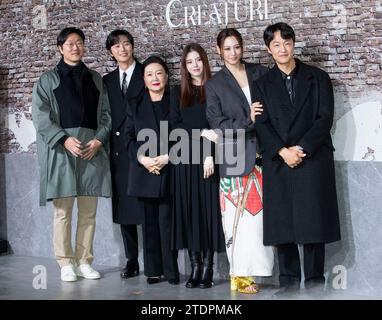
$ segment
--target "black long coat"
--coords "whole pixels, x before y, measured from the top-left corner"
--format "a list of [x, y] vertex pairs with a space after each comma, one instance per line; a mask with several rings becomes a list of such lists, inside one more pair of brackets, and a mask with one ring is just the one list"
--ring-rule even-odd
[[121, 90], [119, 74], [119, 68], [104, 76], [103, 78], [107, 88], [111, 110], [112, 120], [112, 131], [110, 137], [110, 161], [112, 177], [113, 189], [112, 208], [113, 206], [113, 221], [120, 224], [139, 224], [143, 222], [144, 213], [143, 212], [143, 205], [141, 201], [135, 197], [131, 197], [127, 195], [129, 168], [131, 163], [126, 150], [125, 131], [127, 115], [127, 108], [129, 108], [129, 101], [136, 100], [144, 91], [144, 83], [142, 73], [142, 66], [137, 61], [127, 91], [126, 97], [123, 97]]
[[[234, 146], [236, 145], [234, 137], [228, 135], [225, 131], [227, 129], [233, 129], [234, 135], [238, 128], [245, 130], [245, 150], [234, 149], [236, 153], [245, 155], [241, 172], [235, 170], [238, 174], [231, 174], [228, 169], [236, 166], [230, 165], [222, 155], [224, 151], [218, 151], [217, 155], [220, 159], [219, 172], [221, 176], [237, 176], [248, 175], [252, 170], [255, 165], [256, 155], [256, 143], [255, 130], [250, 117], [250, 107], [243, 91], [230, 71], [224, 65], [221, 70], [212, 77], [206, 84], [206, 113], [207, 119], [212, 129], [220, 129], [225, 135], [225, 145], [227, 145], [227, 140], [232, 142]], [[251, 94], [252, 102], [255, 102], [254, 97], [254, 82], [269, 70], [267, 68], [258, 64], [249, 63], [245, 63], [246, 72]]]
[[[264, 220], [264, 245], [274, 245], [286, 243], [327, 243], [340, 240], [340, 233], [334, 167], [333, 153], [334, 149], [330, 133], [333, 120], [334, 106], [333, 91], [331, 81], [327, 73], [317, 68], [304, 64], [296, 59], [297, 65], [295, 105], [291, 104], [287, 91], [280, 72], [276, 66], [255, 83], [258, 96], [254, 99], [263, 102], [264, 110], [262, 115], [257, 117], [255, 126], [263, 156]], [[281, 148], [295, 145], [300, 145], [308, 155], [301, 164], [293, 169], [286, 165], [278, 153]]]
[[[150, 130], [152, 134], [150, 134], [151, 139], [155, 140], [157, 146], [156, 153], [152, 156], [157, 156], [161, 155], [160, 148], [161, 143], [168, 143], [168, 138], [169, 130], [161, 131], [156, 116], [154, 112], [153, 105], [148, 91], [145, 91], [141, 99], [136, 100], [130, 104], [128, 111], [128, 116], [125, 134], [126, 136], [126, 145], [132, 165], [129, 172], [128, 195], [143, 198], [164, 198], [171, 195], [171, 165], [170, 163], [161, 169], [159, 176], [149, 172], [143, 165], [138, 162], [137, 157], [138, 150], [145, 144], [147, 140], [143, 141], [138, 141], [138, 133], [142, 130]], [[163, 96], [162, 101], [164, 108], [162, 115], [162, 121], [167, 122], [168, 125], [170, 105], [170, 95], [167, 90]], [[144, 154], [150, 156], [149, 151]], [[170, 150], [166, 150], [168, 154]]]

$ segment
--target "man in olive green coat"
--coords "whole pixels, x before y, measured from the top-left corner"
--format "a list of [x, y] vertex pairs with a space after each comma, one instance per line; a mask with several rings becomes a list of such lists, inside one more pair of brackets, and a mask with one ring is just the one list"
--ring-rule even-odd
[[[96, 72], [87, 68], [82, 62], [85, 36], [81, 30], [74, 28], [65, 28], [59, 34], [57, 42], [62, 58], [56, 67], [44, 73], [34, 87], [32, 99], [32, 115], [37, 134], [37, 147], [40, 175], [40, 205], [44, 206], [46, 202], [52, 200], [54, 207], [54, 228], [53, 232], [55, 256], [61, 268], [61, 280], [66, 281], [76, 281], [78, 276], [90, 279], [99, 279], [101, 275], [90, 266], [93, 260], [93, 251], [92, 247], [95, 228], [95, 219], [98, 196], [110, 197], [112, 193], [108, 149], [109, 134], [111, 129], [111, 118], [108, 97], [100, 75]], [[71, 217], [75, 198], [77, 197], [78, 217], [75, 252], [73, 253], [71, 242]]]

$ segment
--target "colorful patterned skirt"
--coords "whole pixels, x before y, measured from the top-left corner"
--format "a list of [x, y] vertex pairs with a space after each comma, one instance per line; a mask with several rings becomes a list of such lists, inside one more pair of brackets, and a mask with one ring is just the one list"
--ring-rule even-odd
[[263, 246], [263, 221], [262, 188], [262, 168], [256, 165], [252, 172], [247, 176], [220, 179], [220, 203], [227, 255], [230, 265], [230, 275], [239, 276], [271, 276], [274, 262], [274, 257], [273, 246]]

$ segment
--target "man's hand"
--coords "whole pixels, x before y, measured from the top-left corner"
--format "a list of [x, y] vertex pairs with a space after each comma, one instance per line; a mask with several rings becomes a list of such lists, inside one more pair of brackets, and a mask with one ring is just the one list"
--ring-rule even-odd
[[211, 156], [207, 156], [204, 162], [204, 179], [206, 179], [210, 177], [210, 176], [214, 174], [214, 164], [213, 157]]
[[299, 147], [295, 146], [287, 148], [283, 147], [278, 153], [282, 157], [284, 161], [290, 168], [294, 168], [300, 164], [303, 160], [303, 159], [306, 155]]
[[261, 103], [259, 102], [255, 102], [250, 106], [251, 112], [250, 116], [253, 123], [255, 123], [255, 120], [256, 116], [261, 115], [263, 111], [263, 107]]
[[74, 137], [70, 137], [68, 138], [67, 138], [64, 144], [64, 147], [75, 157], [81, 157], [83, 156], [83, 152], [81, 144], [82, 144], [81, 141], [80, 141]]
[[85, 160], [91, 160], [97, 153], [101, 148], [102, 147], [102, 143], [98, 140], [96, 139], [92, 139], [86, 144], [82, 151], [82, 158]]

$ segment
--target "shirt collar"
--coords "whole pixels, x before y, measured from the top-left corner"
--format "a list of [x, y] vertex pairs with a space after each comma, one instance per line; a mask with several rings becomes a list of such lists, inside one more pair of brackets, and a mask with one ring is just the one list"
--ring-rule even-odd
[[281, 69], [278, 68], [282, 76], [283, 80], [285, 80], [288, 76], [292, 76], [290, 77], [295, 78], [297, 74], [298, 70], [298, 60], [295, 60], [296, 64], [294, 69], [288, 74], [284, 73]]
[[123, 70], [120, 66], [119, 69], [120, 79], [123, 79], [123, 73], [125, 72], [127, 75], [127, 79], [130, 79], [136, 65], [136, 61], [134, 60], [132, 64], [125, 70]]

